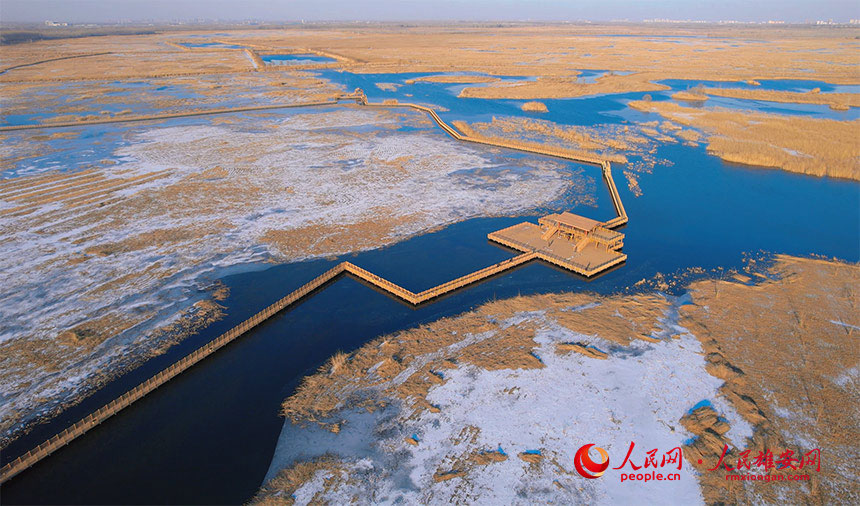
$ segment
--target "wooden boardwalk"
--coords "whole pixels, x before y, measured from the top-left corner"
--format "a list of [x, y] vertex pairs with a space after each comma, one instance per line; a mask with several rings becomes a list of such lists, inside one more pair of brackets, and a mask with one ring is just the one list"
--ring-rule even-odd
[[266, 63], [262, 59], [257, 52], [250, 48], [245, 48], [244, 51], [245, 53], [252, 62], [255, 70], [260, 71], [266, 69]]
[[154, 121], [169, 119], [247, 112], [294, 108], [334, 105], [338, 104], [338, 100], [329, 100], [287, 104], [226, 108], [218, 108], [172, 113], [135, 116], [114, 117], [102, 119], [77, 122], [61, 122], [38, 124], [0, 126], [0, 131], [12, 131], [69, 127], [137, 122]]
[[532, 254], [534, 259], [539, 259], [558, 266], [586, 277], [592, 277], [614, 266], [626, 262], [627, 256], [619, 253], [606, 255], [596, 260], [592, 258], [573, 258], [553, 253], [552, 249], [541, 248], [532, 243], [522, 242], [511, 238], [504, 233], [509, 230], [524, 224], [519, 224], [489, 234], [488, 238], [494, 242], [501, 244], [512, 249], [524, 252], [521, 256]]
[[602, 167], [602, 176], [607, 186], [617, 216], [603, 225], [608, 228], [614, 228], [628, 223], [628, 218], [612, 175], [610, 162], [597, 158], [584, 156], [562, 148], [547, 146], [537, 146], [513, 140], [486, 139], [464, 135], [440, 118], [434, 109], [421, 105], [409, 103], [372, 103], [368, 102], [363, 92], [357, 90], [351, 94], [341, 96], [338, 100], [354, 99], [358, 103], [365, 106], [384, 108], [409, 108], [427, 113], [431, 118], [443, 131], [456, 140], [486, 145], [546, 156], [560, 158], [572, 161]]
[[[600, 265], [575, 266], [567, 259], [556, 257], [544, 251], [537, 251], [532, 247], [512, 243], [507, 245], [525, 252], [519, 255], [418, 293], [413, 292], [349, 262], [343, 262], [333, 267], [196, 350], [38, 446], [0, 468], [0, 484], [30, 467], [199, 362], [276, 314], [301, 300], [342, 274], [350, 274], [412, 305], [417, 305], [537, 259], [546, 261], [586, 275], [592, 275], [625, 261], [626, 255]], [[327, 101], [287, 105], [277, 105], [168, 114], [135, 118], [117, 118], [100, 121], [2, 127], [0, 131], [140, 121], [247, 111], [337, 104], [340, 100], [354, 100], [362, 106], [393, 108], [406, 107], [427, 113], [444, 132], [455, 139], [536, 154], [555, 157], [600, 166], [618, 216], [602, 225], [610, 229], [627, 223], [627, 216], [612, 177], [610, 164], [605, 161], [578, 156], [560, 148], [542, 148], [512, 141], [503, 142], [467, 137], [443, 121], [432, 108], [414, 104], [391, 104], [369, 103], [361, 89], [351, 94], [344, 94]], [[504, 240], [493, 239], [504, 244]]]
[[29, 67], [51, 62], [71, 59], [82, 58], [112, 54], [112, 52], [98, 52], [94, 53], [80, 54], [53, 58], [22, 64], [12, 66], [0, 69], [0, 74], [3, 74], [9, 71], [21, 68]]
[[64, 446], [159, 387], [276, 314], [308, 296], [313, 292], [342, 274], [347, 273], [367, 282], [390, 294], [414, 305], [419, 304], [513, 268], [536, 258], [535, 253], [527, 253], [506, 260], [421, 292], [415, 293], [349, 262], [340, 263], [254, 315], [122, 395], [6, 465], [0, 469], [0, 484], [8, 480]]

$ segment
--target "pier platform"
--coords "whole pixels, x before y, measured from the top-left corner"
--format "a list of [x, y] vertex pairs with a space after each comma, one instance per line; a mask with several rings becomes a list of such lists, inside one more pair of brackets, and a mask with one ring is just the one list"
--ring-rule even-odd
[[540, 218], [539, 224], [525, 222], [488, 234], [490, 240], [525, 253], [535, 253], [536, 257], [587, 277], [593, 276], [626, 260], [627, 256], [618, 250], [623, 246], [623, 234], [606, 228], [603, 223], [566, 212], [559, 215], [550, 215]]

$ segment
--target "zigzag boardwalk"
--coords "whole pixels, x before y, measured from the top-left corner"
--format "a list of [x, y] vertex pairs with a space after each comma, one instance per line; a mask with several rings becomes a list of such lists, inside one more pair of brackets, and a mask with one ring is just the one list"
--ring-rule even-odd
[[0, 483], [4, 482], [46, 457], [66, 444], [112, 416], [210, 355], [280, 311], [300, 300], [344, 271], [343, 264], [339, 264], [313, 280], [229, 330], [217, 338], [201, 347], [116, 399], [112, 401], [15, 460], [11, 461], [0, 470]]
[[400, 286], [351, 263], [347, 262], [342, 263], [344, 271], [372, 284], [389, 293], [412, 304], [417, 305], [510, 269], [537, 258], [537, 254], [533, 252], [528, 252], [500, 262], [416, 294]]
[[389, 293], [415, 305], [513, 268], [535, 258], [536, 253], [526, 253], [416, 294], [349, 262], [342, 262], [312, 280], [201, 347], [126, 393], [122, 395], [0, 469], [0, 484], [26, 469], [146, 395], [276, 314], [299, 301], [343, 273], [349, 273]]
[[[343, 273], [351, 274], [402, 300], [417, 305], [539, 258], [564, 267], [565, 263], [579, 271], [591, 276], [625, 260], [626, 256], [596, 266], [588, 265], [579, 267], [565, 259], [554, 258], [529, 246], [510, 244], [510, 246], [526, 251], [519, 255], [416, 294], [398, 285], [349, 262], [340, 263], [188, 355], [23, 455], [0, 468], [0, 483], [7, 481], [154, 390], [276, 314], [299, 301]], [[362, 106], [394, 108], [407, 107], [427, 113], [439, 127], [454, 139], [565, 159], [600, 166], [618, 216], [602, 225], [608, 229], [627, 223], [627, 216], [611, 174], [609, 162], [579, 156], [563, 149], [542, 147], [511, 141], [502, 142], [465, 136], [443, 121], [432, 108], [414, 104], [389, 104], [369, 103], [361, 89], [351, 94], [340, 95], [329, 101], [284, 105], [276, 105], [165, 114], [141, 117], [118, 118], [76, 123], [56, 123], [48, 125], [27, 125], [0, 127], [0, 131], [142, 121], [235, 112], [310, 106], [334, 105], [343, 100], [354, 100]], [[493, 239], [504, 244], [505, 240]]]

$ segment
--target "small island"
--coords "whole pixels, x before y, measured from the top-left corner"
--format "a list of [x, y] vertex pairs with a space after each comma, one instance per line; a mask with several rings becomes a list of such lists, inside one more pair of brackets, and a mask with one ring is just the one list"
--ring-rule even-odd
[[535, 101], [530, 101], [532, 102], [527, 102], [522, 105], [522, 110], [528, 112], [539, 112], [544, 113], [548, 112], [548, 108], [544, 103]]

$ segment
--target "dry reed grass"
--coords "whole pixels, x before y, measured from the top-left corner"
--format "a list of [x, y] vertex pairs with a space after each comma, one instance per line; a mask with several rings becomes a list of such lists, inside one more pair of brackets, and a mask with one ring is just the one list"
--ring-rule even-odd
[[539, 112], [543, 113], [548, 112], [548, 108], [544, 103], [535, 101], [530, 101], [532, 102], [527, 102], [522, 105], [521, 110], [528, 112]]
[[507, 83], [502, 83], [480, 87], [466, 87], [458, 95], [463, 98], [510, 99], [544, 99], [578, 97], [599, 94], [604, 94], [668, 90], [667, 86], [650, 82], [655, 77], [641, 74], [620, 75], [610, 74], [599, 78], [593, 83], [578, 82], [575, 78], [567, 77], [542, 77], [534, 81], [511, 85]]
[[265, 483], [248, 504], [256, 506], [291, 506], [295, 503], [294, 492], [305, 483], [314, 478], [319, 472], [340, 473], [343, 467], [337, 457], [330, 455], [325, 455], [310, 461], [297, 463], [290, 467], [282, 470], [272, 479]]
[[860, 107], [860, 94], [852, 93], [823, 93], [817, 88], [808, 92], [795, 92], [757, 89], [753, 90], [747, 89], [719, 88], [705, 88], [701, 91], [708, 95], [724, 97], [785, 103], [816, 104], [827, 105], [834, 110], [847, 110], [853, 107]]
[[406, 83], [411, 84], [423, 82], [436, 83], [446, 83], [457, 84], [461, 83], [465, 84], [472, 83], [490, 83], [500, 81], [500, 78], [491, 76], [471, 75], [453, 75], [441, 74], [421, 77], [407, 80]]
[[[337, 370], [333, 372], [331, 359], [317, 374], [306, 377], [293, 395], [284, 401], [281, 412], [295, 423], [314, 422], [332, 430], [330, 419], [340, 409], [346, 406], [374, 409], [393, 400], [400, 403], [415, 416], [421, 411], [435, 409], [426, 399], [429, 389], [444, 382], [445, 370], [468, 365], [488, 370], [519, 369], [539, 369], [545, 366], [533, 352], [537, 345], [534, 341], [535, 325], [507, 325], [502, 323], [516, 314], [537, 309], [544, 310], [551, 321], [581, 334], [592, 335], [626, 345], [633, 339], [653, 340], [650, 336], [667, 306], [666, 300], [656, 296], [604, 297], [588, 294], [549, 294], [539, 296], [519, 297], [491, 302], [458, 317], [442, 319], [432, 324], [377, 339], [351, 354], [348, 359], [339, 358]], [[569, 347], [560, 344], [559, 352], [569, 351]], [[583, 308], [571, 311], [571, 307]], [[592, 358], [600, 358], [596, 352]]]
[[331, 375], [337, 374], [348, 361], [349, 359], [349, 355], [339, 350], [328, 360], [328, 361], [325, 365], [321, 367], [321, 371], [326, 372]]
[[461, 121], [454, 121], [453, 125], [465, 135], [491, 141], [514, 141], [534, 146], [548, 145], [565, 149], [575, 155], [581, 155], [586, 158], [597, 157], [624, 164], [628, 158], [614, 151], [632, 148], [631, 142], [646, 141], [644, 138], [631, 136], [624, 138], [610, 136], [602, 137], [597, 132], [584, 127], [564, 127], [554, 123], [524, 118], [493, 118], [492, 122], [471, 124]]
[[[765, 448], [808, 451], [815, 445], [834, 463], [852, 460], [860, 433], [856, 420], [856, 407], [860, 402], [855, 373], [860, 356], [855, 337], [859, 313], [857, 289], [860, 284], [860, 265], [779, 255], [770, 273], [775, 278], [753, 286], [733, 280], [703, 280], [691, 285], [693, 305], [683, 306], [680, 323], [702, 341], [709, 373], [725, 381], [720, 391], [755, 428], [753, 439], [746, 448], [732, 449], [731, 460], [736, 460], [738, 451], [753, 450], [753, 455]], [[702, 437], [684, 450], [688, 460], [700, 471], [709, 466], [696, 464], [702, 455], [708, 463], [717, 461], [727, 441], [722, 436], [725, 428], [713, 413], [704, 409], [681, 421], [688, 429]], [[799, 501], [811, 503], [831, 503], [852, 502], [856, 492], [856, 480], [835, 464], [812, 473], [809, 487], [797, 491]], [[771, 484], [757, 482], [748, 489], [737, 483], [726, 482], [723, 476], [705, 472], [701, 477], [706, 500], [710, 503], [729, 503], [744, 502], [753, 496], [766, 502], [778, 501], [778, 493]]]
[[778, 168], [788, 171], [818, 176], [826, 176], [860, 180], [860, 141], [857, 134], [860, 121], [842, 121], [770, 114], [714, 108], [702, 109], [685, 107], [669, 102], [634, 101], [629, 104], [632, 108], [646, 112], [656, 112], [665, 118], [680, 124], [702, 130], [709, 136], [707, 140], [709, 152], [727, 161], [747, 165]]
[[698, 89], [692, 89], [694, 90], [681, 91], [674, 93], [672, 96], [673, 99], [688, 102], [698, 103], [699, 102], [703, 102], [707, 100], [708, 96], [703, 93]]

